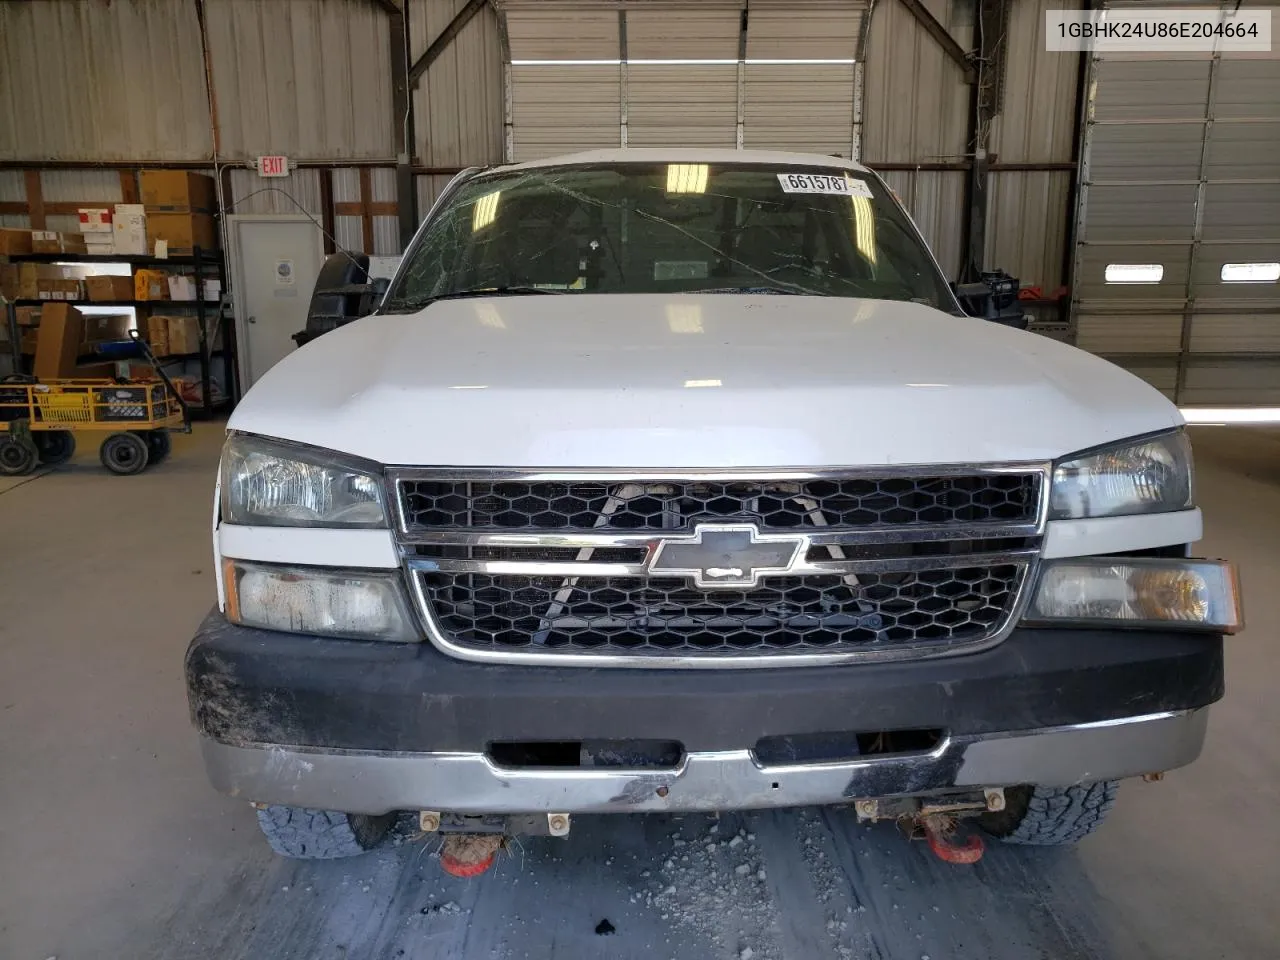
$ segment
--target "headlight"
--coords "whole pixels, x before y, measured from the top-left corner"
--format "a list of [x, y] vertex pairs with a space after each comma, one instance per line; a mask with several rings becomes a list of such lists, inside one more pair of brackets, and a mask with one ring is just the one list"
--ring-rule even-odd
[[1183, 431], [1178, 431], [1138, 441], [1127, 441], [1102, 450], [1058, 462], [1054, 467], [1050, 501], [1050, 519], [1068, 519], [1154, 513], [1183, 510], [1193, 506], [1192, 461], [1190, 445]]
[[253, 525], [380, 528], [387, 526], [380, 477], [339, 455], [243, 435], [232, 435], [224, 446], [221, 463], [221, 518], [228, 523]]
[[1106, 623], [1111, 626], [1187, 626], [1235, 633], [1242, 623], [1233, 565], [1218, 561], [1103, 557], [1048, 561], [1043, 567], [1036, 593], [1025, 619], [1032, 622]]
[[407, 606], [399, 572], [358, 571], [279, 566], [228, 559], [224, 561], [224, 583], [227, 591], [226, 616], [231, 622], [266, 629], [349, 638], [415, 642], [422, 639]]

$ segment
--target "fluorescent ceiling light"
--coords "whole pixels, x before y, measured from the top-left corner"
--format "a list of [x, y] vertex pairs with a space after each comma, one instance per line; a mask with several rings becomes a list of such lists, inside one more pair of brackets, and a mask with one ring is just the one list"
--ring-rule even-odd
[[877, 263], [877, 252], [874, 213], [869, 198], [858, 195], [851, 195], [855, 222], [855, 246], [864, 259], [874, 267]]
[[686, 380], [684, 386], [688, 388], [722, 387], [722, 381], [718, 379], [705, 379], [703, 380]]
[[1164, 268], [1162, 264], [1138, 264], [1112, 263], [1105, 266], [1105, 282], [1119, 284], [1131, 283], [1138, 284], [1152, 284], [1160, 282], [1163, 276]]
[[1181, 413], [1189, 424], [1206, 425], [1280, 423], [1280, 407], [1257, 407], [1251, 408], [1239, 407], [1237, 408], [1182, 408]]
[[622, 62], [617, 59], [602, 59], [598, 60], [586, 59], [551, 59], [547, 60], [512, 60], [511, 65], [516, 66], [617, 66]]
[[[747, 58], [743, 61], [748, 65], [851, 65], [857, 62], [854, 58]], [[637, 58], [624, 61], [629, 65], [735, 65], [740, 61], [735, 58]], [[510, 62], [514, 66], [617, 66], [624, 62], [620, 59], [514, 59]]]
[[455, 385], [450, 387], [450, 389], [459, 390], [480, 390], [487, 389], [487, 385]]
[[706, 192], [709, 170], [707, 164], [669, 164], [667, 168], [667, 177], [666, 192], [670, 194], [702, 194]]
[[493, 223], [496, 218], [496, 214], [501, 192], [500, 190], [483, 195], [476, 200], [473, 209], [473, 232], [477, 232]]
[[1226, 263], [1221, 266], [1220, 278], [1223, 282], [1234, 283], [1257, 283], [1274, 282], [1280, 279], [1280, 262], [1256, 262], [1252, 263]]

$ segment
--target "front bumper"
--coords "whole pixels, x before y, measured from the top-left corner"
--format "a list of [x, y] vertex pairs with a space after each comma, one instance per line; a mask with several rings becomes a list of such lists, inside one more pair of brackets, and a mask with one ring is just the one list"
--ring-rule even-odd
[[[298, 636], [231, 626], [216, 611], [205, 621], [186, 654], [188, 691], [211, 779], [219, 790], [248, 800], [376, 814], [403, 808], [483, 813], [692, 811], [835, 803], [860, 798], [1026, 783], [1060, 786], [1172, 769], [1195, 760], [1203, 743], [1208, 705], [1223, 695], [1221, 638], [1177, 632], [1019, 629], [997, 647], [976, 654], [927, 661], [745, 671], [603, 670], [488, 665], [456, 661], [427, 644], [395, 645]], [[500, 766], [487, 754], [492, 742], [577, 740], [676, 740], [685, 750], [680, 763], [663, 769], [590, 768], [514, 769]], [[763, 737], [926, 728], [944, 731], [930, 751], [862, 756], [835, 762], [768, 765], [753, 752]]]

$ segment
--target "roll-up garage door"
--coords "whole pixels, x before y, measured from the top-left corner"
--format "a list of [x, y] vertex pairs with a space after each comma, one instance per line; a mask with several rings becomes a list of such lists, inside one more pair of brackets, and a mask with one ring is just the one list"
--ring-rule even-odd
[[534, 0], [507, 0], [502, 9], [509, 56], [507, 153], [509, 159], [524, 160], [578, 150], [618, 146], [621, 118], [620, 19], [616, 5], [603, 3], [541, 2]]
[[1280, 53], [1266, 54], [1110, 54], [1094, 57], [1082, 179], [1075, 286], [1074, 334], [1077, 345], [1120, 362], [1182, 404], [1280, 404], [1280, 120]]
[[750, 3], [746, 48], [744, 137], [747, 148], [803, 151], [852, 157], [855, 139], [855, 68], [866, 4], [842, 2], [757, 2]]
[[507, 44], [507, 157], [519, 161], [576, 150], [618, 146], [747, 147], [804, 151], [851, 156], [857, 140], [857, 58], [867, 0], [753, 0], [749, 7], [739, 0], [608, 2], [604, 0], [498, 0]]

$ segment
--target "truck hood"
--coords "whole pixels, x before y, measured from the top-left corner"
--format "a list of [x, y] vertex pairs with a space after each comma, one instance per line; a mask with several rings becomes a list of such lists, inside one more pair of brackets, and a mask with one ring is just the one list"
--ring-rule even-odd
[[283, 360], [249, 391], [230, 420], [231, 429], [335, 449], [387, 464], [543, 467], [646, 467], [650, 468], [842, 466], [1047, 460], [1113, 440], [1181, 425], [1176, 407], [1144, 382], [1104, 360], [1039, 336], [905, 302], [773, 295], [575, 295], [442, 300], [415, 314], [366, 317], [314, 341]]

